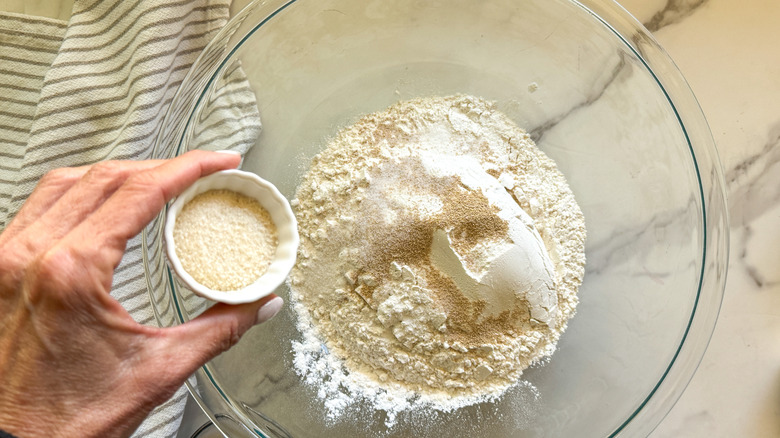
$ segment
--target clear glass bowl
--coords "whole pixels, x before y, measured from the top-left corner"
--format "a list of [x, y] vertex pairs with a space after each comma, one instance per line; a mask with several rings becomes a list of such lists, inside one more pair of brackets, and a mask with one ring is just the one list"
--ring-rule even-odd
[[[484, 437], [644, 436], [650, 433], [680, 396], [699, 363], [711, 335], [722, 299], [727, 263], [727, 221], [722, 174], [713, 141], [701, 111], [680, 73], [647, 31], [615, 3], [607, 0], [459, 0], [437, 1], [395, 0], [271, 0], [254, 2], [232, 19], [195, 63], [174, 98], [155, 146], [155, 158], [169, 158], [194, 148], [251, 147], [241, 167], [274, 183], [286, 197], [292, 197], [309, 160], [326, 145], [328, 138], [360, 116], [412, 97], [464, 93], [492, 100], [520, 126], [525, 128], [565, 174], [585, 215], [588, 230], [586, 271], [578, 308], [549, 363], [529, 369], [522, 378], [531, 385], [517, 387], [496, 403], [473, 406], [448, 414], [430, 412], [405, 415], [392, 430], [385, 430], [381, 413], [353, 412], [335, 422], [325, 422], [323, 402], [292, 370], [291, 342], [299, 338], [290, 308], [265, 325], [252, 329], [234, 348], [207, 364], [187, 383], [199, 404], [225, 434], [241, 437], [479, 436]], [[142, 233], [149, 290], [160, 325], [185, 323], [209, 305], [179, 284], [166, 265], [161, 236], [163, 214]], [[220, 122], [229, 132], [239, 117], [218, 104], [226, 89], [242, 84], [245, 74], [264, 127], [218, 136], [203, 134]], [[285, 298], [289, 291], [282, 285], [276, 292]]]

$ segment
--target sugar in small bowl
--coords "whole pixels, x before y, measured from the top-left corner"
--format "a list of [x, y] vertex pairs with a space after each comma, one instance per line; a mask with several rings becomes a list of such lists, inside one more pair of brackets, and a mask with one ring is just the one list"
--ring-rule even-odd
[[170, 265], [178, 277], [197, 295], [214, 301], [236, 304], [256, 301], [272, 293], [287, 277], [295, 262], [299, 240], [296, 220], [287, 200], [274, 185], [252, 173], [238, 170], [226, 170], [201, 178], [176, 198], [167, 211], [164, 232], [166, 251]]

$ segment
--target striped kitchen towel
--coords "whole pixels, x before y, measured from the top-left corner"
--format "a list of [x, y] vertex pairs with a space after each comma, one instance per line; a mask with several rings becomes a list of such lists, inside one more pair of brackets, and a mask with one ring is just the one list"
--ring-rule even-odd
[[[173, 95], [190, 67], [204, 47], [229, 18], [229, 0], [75, 0], [70, 19], [66, 21], [0, 12], [0, 230], [6, 226], [45, 173], [57, 167], [84, 165], [110, 159], [145, 159], [150, 157], [153, 142]], [[206, 110], [215, 117], [240, 122], [240, 126], [214, 123], [208, 125], [216, 136], [243, 153], [253, 144], [260, 127], [256, 104], [240, 69], [235, 69], [235, 80], [226, 81], [230, 88], [221, 91]], [[124, 259], [116, 271], [112, 293], [137, 321], [146, 324], [155, 324], [147, 293], [142, 262], [140, 238], [129, 241]], [[154, 411], [134, 434], [140, 437], [171, 437], [176, 435], [186, 399], [186, 390], [180, 389], [171, 399]]]

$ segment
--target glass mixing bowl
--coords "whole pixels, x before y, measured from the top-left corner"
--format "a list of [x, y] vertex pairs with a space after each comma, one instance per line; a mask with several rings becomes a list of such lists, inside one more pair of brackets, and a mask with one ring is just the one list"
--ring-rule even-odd
[[[381, 412], [359, 410], [326, 422], [324, 400], [293, 371], [291, 343], [300, 338], [292, 311], [288, 308], [270, 322], [249, 331], [236, 346], [201, 368], [187, 384], [198, 403], [226, 435], [240, 437], [342, 437], [395, 436], [563, 437], [644, 436], [654, 428], [680, 396], [703, 355], [714, 326], [722, 298], [727, 264], [727, 221], [722, 174], [713, 141], [698, 104], [675, 66], [646, 30], [616, 4], [607, 0], [429, 0], [270, 0], [251, 3], [218, 34], [191, 69], [172, 102], [154, 149], [155, 158], [169, 158], [195, 148], [247, 150], [242, 167], [274, 183], [290, 199], [311, 159], [338, 130], [365, 114], [413, 97], [465, 93], [495, 101], [555, 161], [568, 180], [585, 215], [588, 233], [586, 274], [579, 292], [580, 304], [550, 361], [525, 371], [521, 384], [496, 401], [444, 414], [434, 411], [403, 414], [394, 428], [386, 430]], [[187, 322], [209, 306], [178, 282], [166, 265], [161, 236], [164, 213], [144, 230], [143, 243], [149, 289], [159, 324], [166, 326]], [[287, 298], [289, 291], [283, 285], [275, 293]]]

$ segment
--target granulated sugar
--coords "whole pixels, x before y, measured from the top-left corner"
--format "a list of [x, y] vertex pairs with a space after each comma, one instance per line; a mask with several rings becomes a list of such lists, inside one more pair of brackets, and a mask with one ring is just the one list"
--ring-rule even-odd
[[174, 225], [173, 234], [176, 253], [184, 269], [199, 283], [214, 290], [225, 291], [238, 290], [251, 284], [266, 272], [275, 255], [278, 244], [277, 231], [269, 213], [254, 199], [229, 190], [210, 190], [195, 197], [184, 206], [178, 215]]
[[290, 276], [293, 303], [303, 340], [294, 344], [295, 368], [319, 393], [334, 419], [357, 399], [387, 413], [387, 426], [394, 424], [396, 413], [424, 405], [445, 411], [496, 398], [518, 381], [524, 369], [549, 357], [575, 308], [584, 270], [584, 219], [564, 178], [552, 160], [534, 146], [528, 135], [488, 102], [468, 95], [403, 101], [382, 112], [368, 115], [339, 133], [313, 161], [294, 199], [301, 239], [297, 263]]

